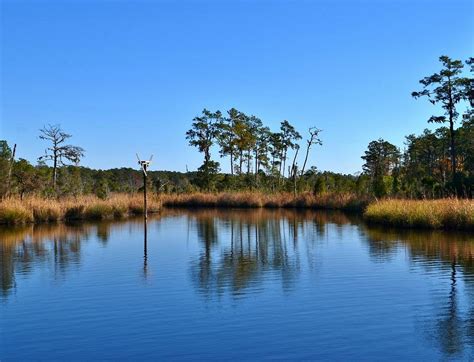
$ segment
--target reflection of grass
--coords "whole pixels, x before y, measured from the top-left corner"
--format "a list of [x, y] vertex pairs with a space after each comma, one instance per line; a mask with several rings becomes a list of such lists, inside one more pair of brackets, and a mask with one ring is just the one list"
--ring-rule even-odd
[[326, 209], [363, 210], [367, 203], [367, 200], [358, 198], [355, 194], [336, 194], [328, 193], [316, 196], [309, 193], [301, 194], [295, 197], [290, 193], [266, 194], [258, 192], [237, 192], [235, 193], [198, 193], [175, 195], [166, 195], [162, 198], [164, 206], [179, 207], [210, 207], [233, 208], [301, 208]]
[[421, 230], [388, 228], [379, 226], [364, 227], [364, 232], [368, 237], [374, 251], [386, 251], [391, 249], [398, 245], [404, 245], [408, 247], [412, 258], [416, 259], [422, 257], [422, 260], [443, 260], [449, 263], [455, 261], [471, 274], [474, 272], [474, 236], [472, 233], [463, 231], [459, 232], [448, 232], [441, 230]]
[[351, 213], [345, 213], [335, 210], [316, 211], [308, 209], [272, 208], [245, 209], [239, 208], [234, 209], [224, 208], [188, 208], [184, 209], [170, 208], [164, 208], [159, 217], [176, 217], [186, 215], [199, 221], [210, 220], [214, 219], [230, 221], [236, 221], [256, 226], [263, 222], [280, 220], [300, 225], [304, 223], [312, 223], [323, 224], [332, 223], [340, 226], [347, 224], [357, 224], [362, 220], [357, 214]]
[[[132, 195], [118, 194], [112, 196], [106, 200], [102, 200], [96, 197], [90, 196], [83, 196], [75, 198], [53, 199], [46, 199], [35, 197], [31, 197], [21, 200], [14, 198], [7, 199], [0, 202], [0, 224], [18, 224], [34, 222], [51, 222], [63, 220], [102, 219], [107, 219], [120, 218], [129, 215], [138, 215], [143, 213], [143, 200], [141, 195]], [[159, 211], [161, 207], [161, 203], [156, 197], [150, 196], [148, 202], [148, 208], [149, 212], [155, 212]]]
[[375, 202], [369, 205], [365, 213], [365, 217], [369, 221], [387, 225], [402, 227], [424, 228], [437, 229], [451, 229], [474, 230], [474, 201], [470, 200], [449, 199], [435, 200], [399, 200], [392, 199]]

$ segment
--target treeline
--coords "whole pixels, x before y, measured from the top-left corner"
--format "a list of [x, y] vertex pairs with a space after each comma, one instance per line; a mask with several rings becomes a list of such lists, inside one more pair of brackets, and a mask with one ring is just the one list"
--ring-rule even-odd
[[[420, 80], [422, 90], [411, 93], [414, 98], [427, 98], [431, 104], [440, 106], [443, 113], [429, 116], [428, 123], [448, 124], [433, 131], [427, 129], [419, 136], [411, 135], [407, 136], [403, 153], [395, 146], [381, 139], [371, 142], [364, 156], [364, 173], [370, 176], [370, 183], [375, 196], [398, 195], [414, 198], [436, 198], [455, 195], [455, 196], [472, 198], [474, 193], [474, 58], [470, 58], [464, 63], [460, 60], [454, 60], [446, 56], [441, 56], [439, 60], [442, 66], [440, 71]], [[465, 77], [463, 73], [466, 64], [471, 75]], [[460, 127], [455, 128], [460, 121]]]
[[[308, 163], [309, 156], [316, 146], [322, 146], [321, 130], [316, 127], [309, 128], [302, 135], [287, 119], [281, 122], [278, 129], [272, 130], [259, 118], [233, 108], [226, 112], [203, 110], [202, 114], [194, 118], [186, 136], [190, 145], [203, 154], [203, 162], [196, 172], [181, 172], [152, 171], [148, 173], [149, 190], [156, 193], [185, 193], [197, 191], [210, 191], [215, 192], [252, 190], [264, 192], [311, 192], [316, 195], [327, 193], [350, 193], [363, 196], [419, 198], [435, 198], [454, 196], [472, 198], [474, 193], [474, 130], [473, 57], [464, 62], [443, 56], [439, 58], [442, 66], [439, 72], [420, 80], [422, 90], [411, 93], [414, 98], [426, 98], [434, 105], [439, 105], [443, 113], [429, 117], [428, 122], [446, 124], [433, 131], [427, 129], [420, 135], [408, 135], [402, 148], [382, 139], [370, 142], [362, 158], [364, 162], [362, 172], [352, 175], [321, 171]], [[103, 199], [116, 192], [132, 193], [140, 191], [143, 186], [142, 171], [129, 168], [98, 170], [78, 166], [86, 151], [80, 147], [66, 143], [72, 137], [56, 125], [49, 125], [40, 130], [39, 137], [47, 146], [45, 154], [40, 156], [35, 166], [26, 160], [14, 158], [15, 148], [0, 140], [0, 196], [33, 194], [49, 197], [88, 194], [95, 194]], [[222, 173], [220, 161], [228, 163], [229, 173]], [[467, 68], [470, 76], [462, 74]]]
[[[194, 118], [191, 129], [185, 134], [190, 145], [196, 147], [204, 156], [203, 164], [199, 167], [196, 180], [199, 187], [209, 191], [221, 188], [220, 183], [224, 182], [226, 187], [237, 188], [258, 188], [275, 190], [285, 188], [287, 180], [291, 179], [295, 182], [299, 176], [304, 175], [308, 157], [311, 147], [315, 144], [322, 144], [318, 134], [322, 131], [315, 127], [308, 129], [309, 136], [306, 142], [306, 149], [304, 162], [300, 170], [297, 163], [297, 157], [301, 147], [298, 142], [302, 137], [295, 127], [285, 120], [281, 122], [279, 130], [274, 133], [257, 117], [232, 108], [228, 111], [226, 117], [219, 111], [214, 112], [204, 109], [201, 115]], [[214, 146], [218, 146], [220, 157], [228, 157], [230, 165], [230, 176], [223, 179], [217, 176], [220, 171], [220, 163], [212, 159], [211, 150]], [[290, 152], [294, 153], [290, 159]]]
[[[57, 169], [57, 187], [53, 187], [54, 168], [40, 162], [36, 167], [23, 158], [13, 162], [10, 182], [8, 182], [8, 175], [12, 151], [5, 141], [0, 141], [0, 196], [5, 198], [8, 194], [22, 197], [30, 195], [49, 197], [75, 196], [93, 194], [103, 199], [108, 198], [111, 193], [134, 193], [142, 190], [143, 184], [142, 171], [130, 168], [118, 168], [106, 170], [97, 170], [75, 165], [66, 165]], [[166, 171], [148, 171], [148, 186], [150, 191], [156, 193], [163, 192], [167, 193], [180, 192], [189, 192], [197, 189], [191, 183], [194, 173], [185, 173]]]
[[449, 128], [442, 127], [432, 131], [427, 129], [420, 135], [407, 135], [403, 150], [383, 139], [372, 141], [362, 157], [365, 161], [363, 167], [364, 173], [367, 177], [365, 185], [367, 192], [379, 197], [390, 195], [411, 198], [439, 198], [453, 196], [473, 198], [474, 192], [474, 119], [467, 119], [456, 131], [456, 173], [452, 173], [450, 154], [450, 143]]
[[[370, 142], [362, 158], [365, 162], [362, 174], [355, 176], [319, 172], [315, 166], [307, 167], [308, 156], [313, 145], [323, 145], [319, 135], [321, 131], [315, 127], [310, 128], [304, 142], [300, 133], [286, 120], [282, 121], [278, 130], [273, 131], [264, 125], [261, 119], [232, 108], [224, 114], [218, 110], [214, 112], [204, 109], [201, 115], [194, 118], [191, 128], [186, 134], [189, 144], [196, 147], [205, 157], [198, 171], [195, 183], [202, 189], [210, 191], [229, 188], [236, 189], [243, 188], [299, 192], [310, 191], [316, 194], [331, 191], [340, 192], [344, 191], [380, 197], [387, 195], [414, 198], [432, 198], [449, 196], [472, 197], [474, 192], [474, 154], [473, 113], [474, 57], [464, 62], [441, 55], [439, 59], [442, 66], [439, 72], [421, 79], [422, 89], [411, 94], [415, 99], [425, 97], [431, 104], [440, 106], [444, 113], [429, 117], [428, 123], [448, 124], [433, 131], [425, 130], [423, 135], [407, 135], [403, 151], [398, 147], [382, 139]], [[219, 162], [212, 158], [211, 150], [216, 146], [220, 157], [227, 157], [230, 163], [230, 175], [221, 176]], [[471, 76], [462, 75], [466, 64]]]
[[[29, 195], [35, 195], [48, 197], [59, 196], [77, 196], [87, 194], [94, 194], [102, 198], [106, 198], [112, 193], [134, 193], [142, 190], [143, 184], [143, 176], [141, 170], [129, 168], [117, 168], [106, 170], [98, 170], [76, 165], [64, 165], [58, 168], [56, 186], [54, 186], [54, 168], [40, 160], [36, 166], [24, 159], [16, 159], [12, 161], [12, 149], [5, 140], [0, 140], [0, 196], [15, 195], [22, 197]], [[148, 171], [148, 190], [155, 193], [185, 193], [201, 191], [201, 180], [198, 172]], [[317, 178], [322, 179], [318, 187], [331, 191], [353, 191], [359, 177], [351, 175], [345, 175], [329, 172], [319, 173], [311, 170], [306, 172], [305, 179], [310, 183], [316, 183]], [[223, 191], [244, 190], [248, 189], [245, 174], [241, 179], [239, 175], [219, 174], [215, 178], [215, 186], [214, 191]]]

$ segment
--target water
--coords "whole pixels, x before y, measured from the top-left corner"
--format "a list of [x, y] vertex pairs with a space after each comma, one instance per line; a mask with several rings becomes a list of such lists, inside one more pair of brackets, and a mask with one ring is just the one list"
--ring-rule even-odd
[[166, 211], [148, 221], [146, 245], [144, 241], [144, 226], [142, 220], [0, 229], [1, 286], [0, 357], [1, 361], [30, 359], [57, 360], [131, 359], [248, 360], [276, 359], [289, 360], [381, 360], [399, 359], [412, 360], [474, 360], [474, 235], [437, 232], [398, 231], [369, 227], [355, 217], [339, 213], [254, 210], [231, 211], [196, 210], [192, 211]]

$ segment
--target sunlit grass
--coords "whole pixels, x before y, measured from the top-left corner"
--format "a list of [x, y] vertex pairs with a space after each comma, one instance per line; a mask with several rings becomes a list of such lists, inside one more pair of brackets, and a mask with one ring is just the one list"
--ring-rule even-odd
[[[51, 222], [69, 220], [79, 220], [94, 219], [98, 220], [120, 218], [130, 215], [138, 215], [143, 214], [143, 196], [138, 194], [131, 195], [123, 194], [116, 194], [105, 200], [100, 199], [94, 196], [82, 196], [75, 198], [51, 199], [47, 199], [36, 197], [29, 197], [22, 200], [15, 198], [9, 198], [0, 202], [0, 224], [21, 224], [35, 222]], [[161, 201], [157, 197], [150, 195], [148, 199], [148, 211], [151, 213], [161, 210]]]
[[388, 225], [404, 227], [440, 229], [451, 229], [474, 230], [474, 201], [463, 199], [420, 200], [404, 200], [390, 199], [371, 203], [367, 208], [364, 215], [368, 221]]
[[[199, 193], [167, 195], [160, 196], [148, 195], [148, 209], [150, 213], [159, 211], [162, 205], [170, 207], [253, 208], [290, 208], [313, 209], [335, 209], [361, 211], [365, 209], [364, 215], [367, 221], [391, 226], [419, 228], [474, 230], [474, 201], [461, 199], [423, 200], [405, 200], [391, 199], [372, 202], [353, 194], [336, 194], [328, 193], [316, 196], [310, 193], [305, 193], [295, 196], [290, 193], [269, 194], [258, 192], [238, 192], [234, 193]], [[17, 198], [9, 198], [0, 202], [0, 224], [19, 224], [93, 219], [98, 220], [123, 218], [132, 215], [143, 215], [143, 196], [139, 194], [115, 194], [105, 200], [92, 196], [83, 196], [75, 198], [49, 199], [30, 197], [21, 200]]]
[[358, 198], [355, 194], [333, 194], [329, 193], [315, 196], [310, 193], [299, 194], [295, 197], [290, 193], [267, 194], [258, 192], [237, 192], [235, 193], [198, 193], [174, 195], [167, 195], [163, 196], [163, 205], [170, 207], [210, 207], [233, 208], [303, 208], [326, 209], [361, 210], [367, 205], [367, 200]]

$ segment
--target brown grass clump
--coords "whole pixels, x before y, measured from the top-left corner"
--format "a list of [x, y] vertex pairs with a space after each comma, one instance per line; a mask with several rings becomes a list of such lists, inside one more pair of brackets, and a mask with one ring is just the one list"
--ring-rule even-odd
[[445, 229], [474, 230], [474, 201], [463, 199], [420, 200], [401, 200], [389, 199], [376, 202], [369, 205], [364, 215], [368, 221], [392, 226], [418, 228]]
[[[34, 222], [51, 222], [69, 220], [79, 220], [94, 219], [98, 220], [122, 218], [131, 215], [136, 215], [143, 214], [143, 196], [138, 194], [133, 195], [123, 194], [113, 195], [106, 200], [102, 200], [94, 196], [83, 196], [75, 198], [50, 199], [46, 199], [35, 197], [29, 197], [22, 200], [15, 198], [9, 198], [0, 202], [0, 224], [22, 224]], [[150, 213], [157, 212], [161, 209], [161, 202], [157, 197], [150, 195], [148, 199], [148, 210]]]
[[19, 200], [15, 200], [11, 199], [13, 200], [8, 200], [8, 203], [0, 202], [0, 222], [4, 224], [18, 224], [30, 222], [34, 222], [34, 215], [30, 208]]

